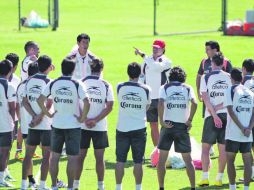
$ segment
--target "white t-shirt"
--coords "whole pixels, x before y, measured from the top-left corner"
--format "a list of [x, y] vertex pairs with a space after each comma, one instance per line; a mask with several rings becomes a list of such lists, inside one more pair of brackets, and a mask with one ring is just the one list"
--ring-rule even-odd
[[27, 80], [25, 80], [21, 82], [17, 88], [16, 94], [17, 96], [17, 102], [19, 103], [20, 111], [20, 119], [21, 133], [24, 134], [28, 134], [28, 128], [29, 124], [28, 121], [31, 121], [32, 118], [23, 105], [22, 101], [25, 96], [25, 94], [24, 93]]
[[[226, 90], [231, 87], [232, 84], [231, 83], [230, 75], [227, 73], [221, 70], [215, 70], [203, 76], [202, 76], [201, 80], [200, 91], [201, 94], [205, 92], [207, 92], [211, 103], [214, 106], [223, 103], [223, 102], [225, 98], [225, 90]], [[225, 108], [219, 110], [215, 113], [227, 113], [227, 109]], [[208, 111], [207, 107], [205, 113], [205, 118], [212, 115], [208, 112]]]
[[92, 61], [95, 57], [95, 55], [91, 52], [88, 50], [85, 56], [81, 56], [78, 50], [71, 53], [67, 56], [69, 58], [75, 60], [76, 64], [75, 69], [73, 75], [73, 79], [81, 80], [82, 79], [90, 75], [91, 75], [91, 70], [90, 65]]
[[84, 87], [80, 81], [76, 81], [71, 79], [71, 77], [67, 76], [62, 76], [48, 84], [44, 91], [43, 90], [43, 95], [47, 97], [51, 96], [53, 100], [54, 110], [55, 108], [56, 113], [53, 118], [53, 122], [52, 125], [54, 128], [65, 129], [81, 128], [81, 123], [78, 122], [76, 117], [74, 115], [80, 116], [80, 110], [81, 108], [78, 101], [83, 100], [88, 97], [85, 91]]
[[28, 68], [29, 64], [33, 63], [33, 62], [30, 58], [30, 56], [27, 56], [27, 58], [26, 56], [22, 62], [20, 72], [21, 79], [22, 81], [27, 79], [28, 77]]
[[249, 89], [253, 92], [254, 92], [254, 79], [252, 75], [246, 75], [243, 80], [243, 85]]
[[146, 107], [151, 103], [151, 99], [150, 94], [151, 93], [150, 88], [146, 85], [140, 83], [134, 82], [128, 81], [130, 82], [126, 82], [118, 84], [117, 89], [117, 93], [119, 108], [117, 127], [117, 131], [118, 130], [122, 132], [126, 132], [145, 128], [147, 126], [145, 125], [146, 119]]
[[189, 117], [190, 113], [189, 100], [190, 102], [193, 98], [195, 100], [196, 98], [192, 87], [188, 85], [178, 82], [170, 82], [170, 83], [160, 87], [160, 99], [164, 99], [164, 113], [163, 118], [164, 122], [165, 120], [182, 123], [186, 123]]
[[[46, 75], [38, 73], [29, 78], [26, 84], [24, 94], [26, 96], [31, 107], [36, 114], [40, 114], [42, 111], [37, 102], [37, 100], [42, 93], [46, 86], [50, 81], [50, 80]], [[46, 116], [44, 116], [41, 122], [36, 126], [30, 129], [39, 130], [51, 130], [52, 119]], [[28, 120], [28, 123], [32, 122], [30, 121], [32, 120]], [[53, 106], [52, 105], [51, 110], [53, 110]]]
[[159, 91], [160, 87], [166, 83], [168, 78], [168, 73], [172, 65], [172, 62], [164, 55], [162, 55], [155, 60], [154, 61], [153, 56], [147, 56], [144, 58], [144, 62], [141, 66], [142, 71], [141, 76], [142, 78], [143, 76], [144, 84], [148, 85], [151, 89], [151, 99], [158, 99], [159, 97]]
[[0, 133], [9, 132], [13, 131], [14, 127], [14, 123], [12, 118], [9, 112], [9, 107], [8, 103], [11, 102], [15, 102], [16, 100], [16, 95], [15, 88], [4, 78], [0, 78], [0, 113], [1, 117], [0, 122]]
[[[15, 90], [16, 91], [19, 84], [20, 84], [21, 80], [14, 74], [13, 73], [9, 79], [9, 83], [13, 84], [11, 85], [14, 86]], [[18, 118], [16, 112], [15, 113], [15, 121], [18, 121]]]
[[[84, 84], [85, 90], [89, 97], [90, 101], [90, 109], [88, 113], [88, 118], [93, 118], [99, 115], [104, 108], [105, 110], [106, 104], [106, 103], [110, 101], [114, 101], [112, 85], [107, 82], [99, 78], [99, 76], [95, 76], [91, 75], [82, 80]], [[81, 129], [96, 131], [107, 131], [107, 119], [105, 118], [96, 123], [96, 127], [90, 128], [86, 128], [88, 127], [84, 124]]]
[[[243, 126], [247, 128], [249, 125], [252, 115], [252, 113], [254, 105], [254, 94], [247, 88], [242, 85], [234, 85], [226, 91], [225, 103], [224, 106], [231, 106], [233, 107], [233, 111]], [[244, 136], [240, 129], [238, 127], [231, 118], [229, 114], [228, 115], [227, 120], [227, 124], [225, 138], [233, 141], [244, 142], [252, 142], [253, 140], [252, 134], [248, 137]]]

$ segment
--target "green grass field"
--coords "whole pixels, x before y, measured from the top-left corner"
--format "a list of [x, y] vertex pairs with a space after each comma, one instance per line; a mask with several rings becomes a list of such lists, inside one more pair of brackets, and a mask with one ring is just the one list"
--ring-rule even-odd
[[[118, 82], [127, 80], [126, 68], [127, 64], [133, 61], [142, 62], [140, 58], [135, 56], [133, 46], [137, 47], [148, 53], [151, 53], [151, 43], [156, 38], [161, 38], [167, 42], [166, 55], [173, 60], [173, 66], [180, 65], [185, 69], [188, 75], [187, 82], [195, 88], [195, 78], [201, 59], [205, 57], [204, 44], [206, 40], [215, 40], [219, 41], [222, 51], [232, 62], [234, 66], [240, 67], [244, 58], [253, 57], [254, 38], [248, 37], [235, 37], [223, 36], [220, 32], [191, 35], [163, 36], [156, 37], [152, 35], [153, 2], [146, 0], [108, 0], [104, 1], [98, 0], [60, 1], [60, 27], [55, 33], [48, 29], [30, 29], [22, 28], [21, 32], [17, 31], [18, 26], [17, 21], [18, 14], [17, 1], [13, 0], [6, 1], [0, 0], [0, 55], [2, 60], [8, 52], [16, 52], [22, 60], [25, 55], [23, 48], [26, 41], [33, 40], [40, 44], [41, 54], [46, 54], [52, 57], [56, 70], [49, 75], [53, 78], [60, 76], [60, 63], [76, 42], [76, 36], [80, 33], [84, 32], [89, 34], [91, 38], [90, 50], [103, 59], [105, 64], [104, 77], [115, 87]], [[204, 29], [217, 29], [220, 25], [221, 0], [210, 1], [204, 0], [184, 0], [180, 1], [174, 0], [160, 0], [159, 11], [158, 32], [164, 33], [180, 31], [190, 31]], [[115, 164], [115, 131], [117, 119], [117, 103], [115, 103], [113, 111], [108, 118], [110, 147], [106, 151], [105, 156], [106, 164], [105, 183], [106, 189], [111, 190], [115, 188], [114, 168]], [[85, 162], [84, 169], [81, 181], [81, 189], [97, 189], [97, 183], [93, 153], [91, 148]], [[176, 170], [168, 169], [165, 181], [165, 189], [174, 189], [188, 190], [189, 182], [185, 170]], [[253, 7], [250, 0], [229, 0], [230, 18], [244, 18], [244, 11]], [[144, 166], [143, 189], [148, 190], [158, 189], [156, 169], [150, 167], [148, 160]], [[46, 0], [23, 0], [23, 11], [22, 16], [27, 16], [32, 8], [44, 17], [46, 16]], [[14, 184], [18, 190], [21, 183], [21, 162], [14, 160], [15, 144], [14, 145], [9, 166], [11, 174], [18, 180]], [[201, 115], [202, 105], [199, 104], [198, 110], [193, 122], [192, 135], [200, 143], [203, 121]], [[123, 186], [125, 190], [135, 189], [135, 184], [132, 172], [131, 154], [129, 160], [126, 165]], [[59, 177], [66, 182], [66, 159], [62, 159], [60, 168]], [[217, 157], [212, 160], [213, 165], [210, 171], [210, 181], [215, 180], [217, 169]], [[237, 172], [237, 179], [242, 177], [243, 171], [241, 156], [238, 156], [236, 164]], [[148, 159], [153, 147], [149, 134], [146, 150], [146, 157]], [[34, 175], [38, 171], [40, 163], [37, 159], [34, 163]], [[224, 181], [226, 185], [222, 189], [228, 189], [228, 181], [226, 171]], [[196, 171], [197, 183], [201, 176], [201, 171]], [[50, 186], [50, 175], [46, 183]], [[243, 184], [238, 184], [239, 188], [243, 189]], [[210, 187], [206, 189], [215, 189], [215, 187]], [[148, 135], [150, 130], [148, 126]]]

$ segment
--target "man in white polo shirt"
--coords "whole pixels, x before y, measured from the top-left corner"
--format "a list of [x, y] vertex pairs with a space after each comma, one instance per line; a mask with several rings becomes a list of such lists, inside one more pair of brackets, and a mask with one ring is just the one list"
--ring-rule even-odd
[[142, 65], [142, 73], [141, 75], [145, 84], [149, 86], [151, 89], [151, 98], [152, 100], [151, 105], [148, 111], [147, 112], [147, 120], [150, 124], [151, 130], [151, 135], [154, 146], [157, 146], [159, 138], [158, 119], [158, 108], [157, 110], [158, 104], [159, 92], [160, 86], [164, 85], [167, 81], [167, 76], [172, 64], [171, 60], [168, 59], [165, 55], [165, 49], [166, 43], [162, 40], [155, 40], [153, 43], [153, 54], [150, 56], [148, 56], [142, 52], [138, 49], [135, 49], [135, 53], [136, 55], [140, 55], [144, 60], [143, 64]]
[[[52, 190], [58, 189], [57, 184], [58, 166], [64, 142], [66, 146], [66, 152], [68, 156], [67, 170], [68, 182], [68, 189], [73, 189], [73, 183], [78, 167], [77, 163], [80, 147], [81, 129], [81, 124], [86, 120], [88, 111], [90, 107], [88, 97], [83, 87], [82, 83], [76, 81], [71, 79], [75, 68], [75, 62], [69, 59], [63, 59], [61, 68], [63, 76], [62, 76], [48, 84], [42, 94], [38, 99], [38, 103], [44, 114], [53, 119], [52, 125], [51, 144], [50, 171], [52, 182]], [[46, 107], [45, 102], [48, 97], [52, 97], [55, 111], [54, 113], [50, 113]], [[83, 110], [80, 115], [80, 109], [79, 102], [81, 99], [84, 103]]]
[[140, 65], [134, 62], [128, 65], [128, 71], [129, 81], [118, 84], [117, 89], [117, 94], [119, 106], [118, 120], [117, 124], [116, 137], [116, 156], [117, 161], [115, 170], [116, 184], [116, 190], [122, 190], [122, 181], [124, 174], [124, 163], [126, 162], [128, 153], [131, 146], [132, 152], [132, 156], [134, 164], [134, 174], [136, 185], [136, 190], [142, 190], [141, 182], [142, 184], [143, 171], [142, 166], [146, 143], [146, 111], [151, 103], [150, 90], [148, 86], [137, 82], [141, 73], [141, 69]]
[[78, 47], [76, 50], [76, 48], [66, 57], [73, 60], [76, 62], [75, 72], [74, 70], [73, 78], [76, 79], [80, 80], [90, 75], [91, 75], [91, 70], [90, 66], [92, 62], [92, 61], [95, 57], [95, 56], [92, 52], [88, 50], [90, 41], [90, 36], [84, 33], [77, 35], [77, 43]]
[[[28, 121], [30, 127], [28, 133], [26, 144], [26, 153], [25, 157], [23, 161], [22, 172], [22, 181], [21, 188], [26, 190], [27, 186], [27, 179], [30, 167], [32, 167], [32, 158], [38, 145], [41, 145], [42, 152], [43, 156], [41, 166], [41, 177], [40, 182], [39, 189], [45, 189], [46, 181], [49, 168], [50, 144], [51, 126], [52, 120], [48, 117], [43, 114], [42, 111], [37, 102], [37, 100], [50, 80], [47, 76], [49, 72], [53, 69], [52, 62], [51, 58], [45, 55], [38, 57], [38, 68], [40, 72], [29, 78], [26, 84], [24, 93], [25, 95], [22, 102], [25, 108], [30, 115], [32, 120]], [[47, 102], [48, 109], [50, 109], [52, 104], [52, 100]]]
[[[158, 166], [157, 167], [158, 179], [160, 190], [164, 190], [164, 180], [166, 172], [166, 162], [168, 157], [168, 153], [174, 141], [175, 151], [181, 153], [186, 166], [186, 170], [190, 181], [191, 186], [191, 190], [195, 190], [195, 170], [192, 162], [191, 153], [191, 146], [189, 132], [192, 126], [192, 121], [195, 113], [197, 109], [197, 103], [195, 95], [192, 87], [184, 83], [186, 79], [186, 75], [183, 69], [179, 67], [175, 67], [171, 69], [169, 77], [169, 83], [165, 85], [160, 88], [160, 96], [158, 108], [161, 127], [160, 137], [158, 147], [160, 151]], [[189, 102], [191, 102], [191, 107], [189, 106]]]
[[241, 84], [242, 78], [242, 72], [238, 69], [234, 68], [231, 72], [231, 78], [233, 86], [226, 91], [226, 95], [224, 105], [228, 111], [228, 118], [225, 137], [226, 141], [225, 146], [227, 154], [227, 167], [229, 182], [229, 186], [230, 190], [236, 190], [236, 185], [235, 180], [236, 176], [236, 172], [234, 164], [236, 155], [238, 152], [242, 153], [242, 157], [244, 165], [244, 190], [248, 190], [251, 179], [251, 173], [252, 157], [251, 153], [252, 141], [252, 129], [254, 125], [254, 94], [246, 87]]
[[37, 61], [40, 51], [39, 45], [35, 42], [33, 41], [29, 41], [25, 44], [24, 48], [26, 55], [26, 56], [22, 62], [21, 65], [20, 73], [21, 79], [22, 81], [28, 78], [28, 72], [27, 74], [29, 64], [33, 62]]
[[219, 156], [218, 163], [218, 173], [216, 177], [215, 186], [223, 186], [222, 180], [226, 164], [225, 141], [225, 131], [227, 120], [227, 110], [223, 107], [223, 103], [225, 96], [225, 90], [231, 87], [231, 82], [229, 74], [223, 71], [222, 70], [224, 57], [219, 53], [212, 57], [212, 72], [202, 76], [200, 90], [201, 95], [206, 107], [204, 125], [202, 135], [202, 153], [201, 157], [202, 161], [202, 168], [203, 172], [202, 179], [199, 184], [199, 186], [209, 186], [209, 175], [208, 170], [209, 166], [210, 158], [209, 152], [212, 145], [218, 143]]
[[15, 89], [10, 83], [9, 84], [7, 79], [9, 78], [12, 72], [12, 65], [11, 61], [7, 60], [0, 61], [0, 113], [2, 118], [5, 118], [0, 120], [0, 174], [0, 187], [12, 187], [12, 185], [8, 183], [4, 180], [4, 172], [7, 167], [7, 163], [12, 143], [12, 134], [14, 127], [15, 114], [16, 96]]
[[90, 146], [91, 140], [93, 141], [94, 153], [96, 161], [96, 170], [98, 181], [98, 190], [104, 190], [104, 174], [105, 170], [104, 155], [105, 148], [109, 146], [108, 142], [107, 127], [107, 115], [112, 111], [114, 99], [112, 86], [106, 81], [100, 79], [100, 75], [103, 69], [103, 64], [102, 60], [94, 59], [91, 65], [91, 69], [92, 75], [89, 76], [83, 79], [84, 86], [90, 100], [90, 109], [87, 116], [87, 120], [82, 127], [81, 134], [80, 150], [78, 171], [74, 181], [74, 189], [79, 189], [79, 181], [83, 168], [83, 164], [89, 148]]

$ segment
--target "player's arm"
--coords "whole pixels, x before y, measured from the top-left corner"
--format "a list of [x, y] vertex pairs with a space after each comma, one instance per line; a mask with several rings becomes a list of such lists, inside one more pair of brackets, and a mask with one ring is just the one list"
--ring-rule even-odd
[[139, 48], [133, 47], [135, 50], [134, 54], [135, 53], [137, 55], [142, 56], [140, 57], [145, 58], [146, 54], [138, 49]]
[[241, 131], [244, 135], [244, 127], [239, 120], [235, 114], [233, 110], [233, 106], [232, 105], [228, 105], [230, 106], [227, 106], [227, 110], [229, 115], [230, 115], [231, 118], [237, 126]]
[[13, 120], [14, 121], [15, 121], [15, 117], [16, 107], [16, 102], [14, 101], [10, 102], [8, 102], [9, 110], [9, 112]]
[[168, 123], [167, 123], [163, 120], [164, 110], [164, 99], [160, 98], [158, 104], [158, 110], [159, 120], [162, 127], [168, 128], [172, 128], [173, 126], [172, 124]]
[[197, 103], [197, 102], [194, 98], [192, 99], [191, 100], [190, 114], [188, 119], [186, 123], [187, 127], [188, 125], [189, 131], [192, 126], [192, 121], [197, 109], [198, 104]]
[[27, 98], [28, 97], [23, 97], [22, 102], [22, 103], [24, 107], [30, 115], [34, 118], [36, 115], [36, 114], [32, 108]]
[[83, 110], [80, 116], [81, 117], [78, 117], [76, 116], [78, 120], [80, 123], [85, 123], [83, 122], [87, 119], [87, 115], [89, 111], [90, 107], [89, 99], [87, 97], [83, 99], [83, 109], [81, 110]]
[[202, 97], [200, 92], [200, 88], [201, 76], [200, 74], [197, 74], [196, 79], [196, 83], [197, 93], [199, 101], [202, 101]]
[[[56, 112], [55, 111], [52, 115], [49, 111], [49, 110], [52, 105], [52, 101], [47, 100], [47, 97], [41, 94], [37, 100], [37, 102], [42, 111], [42, 114], [48, 116], [50, 118], [52, 118]], [[46, 107], [45, 104], [46, 100], [47, 102]]]
[[15, 112], [16, 110], [16, 115], [17, 115], [19, 122], [20, 120], [20, 107], [18, 101], [16, 104], [16, 108]]

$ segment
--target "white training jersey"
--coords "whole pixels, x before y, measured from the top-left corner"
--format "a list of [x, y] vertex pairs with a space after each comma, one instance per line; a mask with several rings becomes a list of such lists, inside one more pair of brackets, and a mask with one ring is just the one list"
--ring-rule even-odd
[[19, 102], [20, 112], [20, 119], [21, 133], [24, 134], [28, 134], [28, 128], [29, 124], [28, 121], [31, 121], [32, 118], [23, 105], [22, 101], [25, 96], [25, 91], [24, 93], [25, 89], [26, 83], [28, 79], [27, 79], [23, 81], [18, 85], [16, 93], [17, 99], [18, 104]]
[[160, 87], [160, 96], [159, 98], [164, 100], [164, 111], [163, 120], [166, 121], [170, 121], [182, 123], [186, 123], [188, 119], [190, 114], [190, 110], [189, 103], [192, 99], [196, 100], [196, 98], [192, 87], [183, 83], [177, 82], [170, 82], [170, 83]]
[[0, 122], [0, 133], [9, 132], [13, 131], [14, 127], [14, 122], [9, 112], [9, 107], [8, 103], [10, 102], [14, 102], [16, 101], [16, 97], [15, 88], [4, 78], [0, 78], [0, 113], [1, 117]]
[[[110, 101], [114, 101], [113, 90], [111, 84], [101, 79], [97, 76], [92, 75], [83, 79], [82, 81], [84, 84], [85, 90], [89, 97], [90, 101], [90, 109], [88, 113], [87, 118], [94, 118], [99, 115], [106, 106], [106, 103]], [[86, 130], [97, 131], [107, 131], [107, 119], [106, 117], [97, 123], [96, 122], [96, 126], [92, 128], [88, 128], [85, 124], [81, 126], [83, 127], [82, 128]]]
[[148, 85], [151, 89], [151, 99], [158, 99], [159, 97], [159, 91], [160, 87], [166, 83], [167, 81], [169, 71], [172, 65], [172, 62], [164, 55], [163, 55], [154, 60], [153, 56], [147, 56], [144, 58], [144, 62], [141, 66], [142, 71], [141, 76], [142, 78], [143, 76], [144, 84]]
[[[201, 80], [200, 91], [201, 94], [205, 92], [207, 92], [209, 99], [213, 107], [224, 102], [225, 97], [225, 90], [226, 90], [231, 87], [232, 84], [231, 83], [230, 75], [227, 73], [221, 70], [214, 70], [207, 74], [202, 76]], [[225, 108], [219, 110], [215, 113], [227, 113], [227, 109]], [[206, 107], [205, 114], [205, 118], [212, 115], [209, 112], [207, 108]]]
[[26, 56], [28, 57], [25, 57], [21, 64], [20, 74], [21, 78], [22, 81], [27, 79], [28, 77], [28, 68], [29, 64], [33, 63], [33, 62], [30, 58], [30, 56]]
[[[254, 94], [247, 88], [242, 85], [233, 85], [233, 86], [229, 88], [226, 92], [225, 102], [224, 106], [231, 106], [233, 107], [233, 111], [238, 119], [244, 127], [248, 128], [252, 115], [252, 113], [254, 105]], [[233, 141], [244, 142], [252, 142], [253, 140], [252, 134], [248, 137], [244, 136], [240, 129], [238, 127], [231, 118], [229, 114], [228, 115], [227, 120], [227, 124], [225, 138]]]
[[82, 79], [90, 75], [91, 75], [91, 70], [90, 66], [92, 61], [95, 57], [95, 55], [94, 55], [88, 50], [85, 56], [81, 56], [78, 50], [73, 52], [69, 55], [67, 57], [75, 61], [76, 63], [75, 69], [73, 75], [73, 79], [81, 80]]
[[52, 126], [55, 128], [64, 129], [81, 128], [81, 123], [79, 123], [77, 119], [74, 115], [79, 116], [80, 116], [80, 109], [79, 101], [84, 99], [88, 97], [85, 91], [84, 87], [80, 81], [78, 81], [72, 80], [70, 76], [62, 76], [48, 84], [44, 91], [43, 90], [43, 95], [47, 97], [51, 96], [53, 100], [54, 110], [55, 108], [56, 113], [53, 118]]
[[[24, 94], [26, 96], [31, 107], [36, 114], [40, 114], [42, 111], [37, 102], [37, 100], [42, 93], [46, 86], [50, 81], [50, 80], [47, 76], [43, 74], [38, 73], [29, 78], [26, 84]], [[30, 129], [39, 130], [51, 130], [52, 119], [46, 116], [44, 116], [41, 122], [36, 126]], [[32, 122], [30, 121], [32, 120], [28, 120], [28, 123]], [[53, 105], [51, 108], [52, 111], [53, 107]]]
[[243, 80], [242, 84], [253, 92], [254, 92], [254, 79], [252, 75], [246, 75]]
[[[17, 88], [21, 81], [17, 76], [18, 75], [12, 74], [9, 79], [9, 84], [10, 82], [15, 89], [16, 92]], [[15, 121], [18, 121], [18, 118], [16, 112], [15, 113]]]
[[130, 82], [126, 82], [118, 84], [117, 89], [117, 93], [119, 108], [117, 127], [117, 130], [124, 132], [126, 132], [141, 129], [146, 127], [145, 123], [146, 121], [146, 110], [147, 106], [151, 103], [150, 91], [151, 91], [149, 87], [146, 85], [140, 83], [129, 81]]

